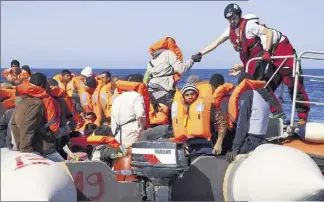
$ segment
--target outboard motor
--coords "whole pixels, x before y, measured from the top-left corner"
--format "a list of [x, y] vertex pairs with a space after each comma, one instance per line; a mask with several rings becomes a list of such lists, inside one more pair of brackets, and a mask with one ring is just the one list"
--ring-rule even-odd
[[149, 200], [158, 201], [170, 201], [171, 193], [171, 189], [172, 183], [188, 169], [189, 165], [188, 165], [183, 144], [172, 143], [167, 140], [163, 139], [162, 140], [150, 141], [145, 141], [132, 144], [132, 165], [133, 171], [137, 176], [140, 181], [140, 186], [142, 198], [143, 201]]

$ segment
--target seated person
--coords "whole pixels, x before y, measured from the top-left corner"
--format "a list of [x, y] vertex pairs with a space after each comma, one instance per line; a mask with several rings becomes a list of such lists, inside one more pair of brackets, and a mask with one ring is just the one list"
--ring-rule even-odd
[[[207, 155], [220, 154], [222, 149], [222, 143], [226, 130], [226, 121], [221, 111], [221, 110], [216, 109], [212, 102], [213, 87], [207, 83], [205, 84], [195, 84], [197, 85], [189, 84], [184, 85], [180, 92], [175, 94], [175, 98], [172, 105], [172, 124], [175, 138], [170, 139], [177, 139], [186, 136], [186, 142], [190, 155], [194, 156]], [[211, 129], [213, 125], [218, 132], [218, 139], [213, 147], [211, 140], [212, 136]]]
[[[110, 146], [108, 140], [106, 144], [101, 144], [94, 146], [92, 154], [90, 159], [93, 161], [101, 161], [105, 163], [109, 166], [112, 167], [114, 161], [117, 157], [117, 153], [121, 151], [120, 150], [119, 148], [114, 148], [111, 146]], [[96, 136], [113, 137], [112, 131], [110, 126], [103, 125], [95, 129], [92, 135], [92, 136]]]

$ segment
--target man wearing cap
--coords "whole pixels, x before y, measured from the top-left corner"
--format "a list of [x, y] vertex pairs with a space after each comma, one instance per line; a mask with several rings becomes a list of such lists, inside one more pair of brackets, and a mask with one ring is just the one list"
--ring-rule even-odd
[[93, 112], [92, 100], [92, 96], [97, 86], [97, 82], [94, 77], [86, 77], [83, 83], [83, 87], [80, 88], [79, 91], [80, 102], [83, 110], [85, 113], [89, 112]]
[[21, 94], [21, 101], [17, 104], [12, 116], [11, 125], [13, 136], [17, 144], [17, 148], [20, 152], [29, 153], [36, 153], [44, 156], [44, 157], [56, 162], [64, 161], [63, 157], [56, 151], [56, 136], [59, 130], [60, 122], [60, 106], [50, 95], [46, 76], [41, 73], [36, 73], [31, 75], [30, 81], [16, 87], [17, 93]]
[[70, 82], [68, 83], [67, 88], [68, 95], [73, 98], [73, 102], [75, 103], [77, 111], [82, 111], [82, 107], [80, 103], [80, 99], [79, 94], [80, 96], [80, 91], [85, 91], [83, 90], [84, 86], [84, 82], [86, 78], [91, 77], [95, 78], [95, 74], [93, 74], [93, 72], [92, 67], [88, 67], [85, 67], [81, 72], [80, 76], [74, 76]]
[[[211, 131], [214, 127], [218, 133], [218, 137], [216, 142], [214, 146], [213, 146], [211, 141], [209, 141], [205, 138], [193, 138], [188, 140], [187, 143], [189, 150], [191, 154], [199, 154], [197, 155], [204, 154], [210, 155], [213, 154], [221, 154], [222, 148], [222, 144], [226, 131], [226, 121], [221, 111], [216, 109], [212, 104], [211, 107], [210, 111], [211, 115], [210, 117], [211, 127]], [[181, 90], [182, 91], [180, 91], [183, 97], [184, 102], [188, 109], [189, 109], [190, 105], [194, 103], [197, 99], [199, 95], [199, 91], [194, 84], [185, 84]]]

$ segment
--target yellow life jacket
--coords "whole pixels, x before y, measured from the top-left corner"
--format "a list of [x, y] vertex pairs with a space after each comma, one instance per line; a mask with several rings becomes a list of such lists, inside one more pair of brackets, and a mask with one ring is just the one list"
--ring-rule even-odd
[[210, 124], [211, 120], [210, 117], [212, 102], [212, 87], [206, 82], [200, 82], [196, 84], [196, 88], [199, 90], [199, 94], [196, 100], [190, 105], [188, 110], [180, 91], [176, 91], [173, 102], [171, 112], [172, 110], [172, 123], [174, 134], [175, 139], [182, 138], [181, 136], [185, 136], [188, 139], [198, 137], [202, 137], [208, 139], [206, 140], [211, 140]]

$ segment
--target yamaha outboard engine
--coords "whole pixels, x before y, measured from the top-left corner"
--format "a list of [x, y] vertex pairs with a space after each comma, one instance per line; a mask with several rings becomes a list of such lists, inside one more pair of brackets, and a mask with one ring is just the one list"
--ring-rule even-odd
[[183, 144], [178, 144], [169, 142], [168, 140], [163, 140], [149, 141], [145, 141], [132, 144], [132, 168], [140, 180], [140, 186], [142, 198], [143, 201], [147, 200], [158, 201], [170, 201], [171, 193], [171, 187], [173, 182], [188, 169], [188, 165]]

